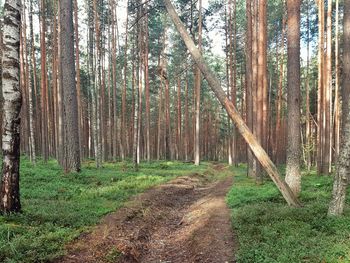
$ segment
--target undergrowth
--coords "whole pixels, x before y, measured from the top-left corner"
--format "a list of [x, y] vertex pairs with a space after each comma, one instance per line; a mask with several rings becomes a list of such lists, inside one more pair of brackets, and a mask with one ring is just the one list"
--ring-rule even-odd
[[269, 181], [258, 187], [253, 180], [246, 177], [246, 168], [242, 166], [237, 168], [233, 168], [236, 175], [233, 186], [227, 197], [228, 204], [232, 209], [232, 222], [234, 230], [238, 238], [238, 250], [235, 254], [238, 262], [266, 263], [321, 262], [350, 262], [350, 212], [347, 208], [344, 216], [337, 218], [326, 217], [332, 189], [332, 177], [318, 176], [313, 172], [309, 173], [303, 172], [301, 200], [303, 204], [303, 208], [294, 208], [288, 207], [273, 183]]
[[[133, 195], [141, 192], [150, 187], [164, 182], [178, 176], [191, 174], [195, 172], [204, 173], [207, 169], [207, 163], [197, 167], [193, 165], [179, 162], [158, 162], [142, 163], [139, 172], [135, 173], [132, 168], [132, 164], [128, 162], [114, 163], [105, 163], [101, 169], [96, 169], [93, 161], [85, 162], [81, 173], [64, 174], [56, 161], [51, 160], [46, 164], [40, 161], [34, 166], [25, 158], [21, 159], [21, 199], [23, 212], [16, 215], [0, 216], [0, 262], [12, 263], [16, 262], [47, 262], [64, 254], [64, 245], [97, 223], [102, 216], [115, 210], [119, 207]], [[113, 254], [108, 257], [117, 256]]]

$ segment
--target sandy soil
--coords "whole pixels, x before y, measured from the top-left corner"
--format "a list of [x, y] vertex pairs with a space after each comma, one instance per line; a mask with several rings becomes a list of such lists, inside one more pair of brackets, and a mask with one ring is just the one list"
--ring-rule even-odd
[[[235, 262], [234, 256], [235, 242], [230, 220], [230, 212], [225, 203], [226, 194], [232, 184], [232, 177], [227, 177], [218, 181], [211, 182], [201, 175], [195, 175], [187, 177], [180, 177], [165, 184], [151, 189], [135, 197], [122, 208], [114, 213], [108, 215], [89, 233], [81, 235], [77, 240], [67, 246], [68, 254], [55, 262], [75, 263], [80, 262], [88, 263], [111, 262], [130, 263], [134, 262], [157, 263], [189, 263], [194, 262], [207, 263], [216, 263]], [[221, 165], [215, 165], [215, 170], [226, 169]]]

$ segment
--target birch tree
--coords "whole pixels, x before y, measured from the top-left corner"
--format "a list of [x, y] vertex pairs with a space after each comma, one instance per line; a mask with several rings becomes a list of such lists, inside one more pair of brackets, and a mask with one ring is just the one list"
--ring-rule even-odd
[[2, 147], [3, 158], [1, 187], [0, 196], [0, 211], [3, 213], [18, 212], [21, 210], [19, 186], [20, 143], [20, 113], [22, 102], [20, 84], [20, 68], [19, 63], [20, 41], [20, 35], [21, 15], [20, 17], [21, 4], [21, 0], [6, 0], [4, 7], [3, 43], [3, 54], [2, 63], [3, 67], [2, 78], [2, 91], [4, 103], [3, 106], [3, 124]]

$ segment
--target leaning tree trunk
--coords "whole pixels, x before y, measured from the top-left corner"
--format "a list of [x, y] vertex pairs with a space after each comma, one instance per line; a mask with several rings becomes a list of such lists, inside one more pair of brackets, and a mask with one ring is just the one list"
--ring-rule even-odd
[[2, 88], [4, 104], [3, 105], [3, 124], [2, 147], [3, 158], [1, 187], [0, 198], [0, 209], [1, 213], [19, 212], [21, 209], [19, 189], [19, 175], [20, 153], [20, 113], [22, 102], [20, 84], [20, 72], [19, 62], [20, 40], [20, 33], [21, 15], [20, 17], [21, 4], [21, 0], [6, 0], [4, 7], [3, 45], [3, 58], [2, 63], [3, 67], [2, 78]]
[[329, 215], [340, 215], [343, 213], [346, 194], [346, 189], [349, 182], [350, 156], [350, 102], [349, 104], [350, 92], [350, 0], [344, 0], [344, 21], [343, 62], [343, 66], [342, 105], [342, 121], [343, 125], [342, 128], [340, 152], [338, 158], [338, 162], [333, 189], [332, 201], [331, 201], [328, 212]]
[[247, 126], [232, 102], [227, 97], [221, 86], [219, 81], [214, 74], [209, 68], [206, 62], [200, 53], [177, 14], [175, 9], [169, 0], [164, 0], [165, 6], [179, 33], [190, 53], [215, 94], [228, 113], [235, 124], [238, 130], [249, 146], [254, 154], [278, 188], [289, 205], [299, 207], [300, 203], [299, 201], [285, 182], [281, 178], [277, 169], [265, 151], [258, 142], [256, 138]]
[[64, 105], [65, 121], [64, 125], [65, 127], [64, 160], [65, 158], [64, 165], [65, 172], [75, 171], [79, 172], [81, 168], [80, 156], [79, 131], [79, 123], [78, 110], [77, 93], [75, 77], [76, 73], [75, 71], [74, 48], [74, 39], [73, 16], [72, 0], [60, 0], [60, 22], [61, 28], [60, 32], [61, 36], [60, 38], [61, 54], [61, 66], [63, 97]]

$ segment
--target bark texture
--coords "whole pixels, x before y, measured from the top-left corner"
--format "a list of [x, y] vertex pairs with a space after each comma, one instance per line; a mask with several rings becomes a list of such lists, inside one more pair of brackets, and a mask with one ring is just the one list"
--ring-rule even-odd
[[3, 158], [1, 187], [0, 198], [0, 211], [3, 213], [18, 212], [21, 210], [19, 186], [20, 143], [20, 113], [22, 102], [20, 83], [20, 66], [19, 62], [20, 42], [20, 33], [21, 15], [20, 17], [21, 4], [21, 0], [6, 0], [4, 7], [3, 45], [3, 54], [2, 63], [3, 67], [2, 78], [2, 91], [4, 103], [3, 106], [3, 124], [2, 147]]
[[[246, 95], [247, 99], [246, 104], [246, 121], [248, 126], [252, 131], [253, 127], [253, 110], [252, 112], [253, 107], [252, 92], [252, 15], [251, 0], [246, 0], [246, 16], [247, 22], [246, 45]], [[248, 172], [248, 176], [253, 176], [253, 155], [251, 151], [248, 146], [247, 154]]]
[[[194, 145], [195, 143], [194, 150], [194, 161], [195, 165], [199, 165], [200, 163], [200, 107], [201, 101], [200, 103], [201, 95], [201, 75], [199, 67], [197, 66], [195, 74], [195, 124]], [[201, 53], [202, 45], [202, 2], [203, 1], [199, 0], [199, 8], [198, 29], [198, 48]]]
[[80, 158], [79, 135], [79, 125], [77, 97], [77, 92], [75, 78], [76, 72], [75, 72], [74, 49], [74, 38], [73, 17], [72, 0], [60, 0], [60, 18], [61, 28], [60, 32], [61, 36], [60, 41], [61, 50], [62, 76], [62, 82], [65, 118], [65, 139], [64, 148], [65, 146], [64, 157], [65, 158], [64, 165], [65, 171], [68, 172], [74, 171], [79, 172], [81, 168]]
[[294, 193], [294, 194], [298, 195], [300, 191], [301, 185], [300, 162], [300, 150], [301, 146], [300, 141], [300, 0], [287, 0], [288, 26], [287, 38], [288, 48], [288, 68], [287, 72], [288, 98], [287, 104], [288, 113], [287, 126], [288, 124], [287, 133], [287, 152], [286, 175], [286, 182]]
[[334, 182], [333, 189], [332, 199], [329, 207], [328, 214], [337, 216], [343, 214], [347, 187], [349, 182], [350, 172], [350, 110], [349, 106], [350, 82], [350, 0], [344, 0], [344, 38], [343, 67], [342, 99], [342, 121], [343, 125], [342, 128], [340, 152], [338, 158], [337, 169]]

